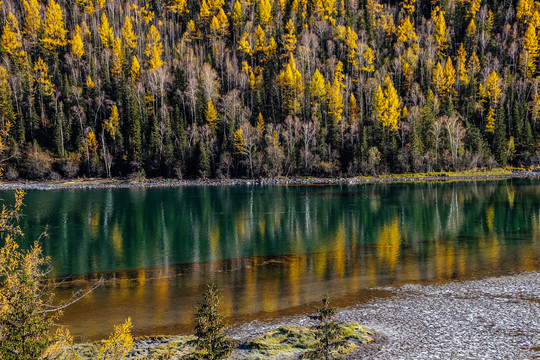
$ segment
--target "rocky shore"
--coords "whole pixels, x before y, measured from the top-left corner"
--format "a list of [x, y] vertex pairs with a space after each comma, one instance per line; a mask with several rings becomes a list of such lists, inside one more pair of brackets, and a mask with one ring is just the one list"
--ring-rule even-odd
[[[497, 359], [540, 359], [540, 272], [529, 272], [512, 276], [426, 286], [418, 285], [405, 285], [401, 287], [384, 289], [395, 292], [395, 297], [388, 298], [351, 308], [341, 309], [337, 320], [349, 322], [354, 321], [376, 331], [380, 334], [374, 343], [366, 346], [365, 350], [350, 355], [350, 358], [367, 359]], [[309, 325], [308, 317], [297, 317], [270, 323], [248, 323], [232, 331], [232, 335], [238, 339], [245, 340], [258, 335], [284, 324]]]
[[491, 180], [517, 178], [540, 178], [540, 172], [534, 171], [515, 171], [502, 174], [493, 174], [455, 175], [449, 175], [442, 173], [436, 176], [430, 175], [414, 174], [410, 176], [388, 176], [337, 178], [320, 178], [302, 177], [280, 178], [242, 179], [200, 179], [188, 180], [166, 179], [141, 179], [137, 180], [121, 179], [102, 179], [104, 178], [49, 181], [6, 181], [0, 183], [0, 190], [12, 190], [16, 189], [33, 190], [50, 190], [124, 188], [184, 187], [189, 186], [245, 186], [268, 185], [345, 185], [379, 183], [439, 181]]

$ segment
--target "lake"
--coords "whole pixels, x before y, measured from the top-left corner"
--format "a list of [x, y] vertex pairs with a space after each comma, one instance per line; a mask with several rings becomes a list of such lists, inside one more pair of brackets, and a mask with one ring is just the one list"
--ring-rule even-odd
[[[105, 284], [65, 311], [60, 323], [67, 324], [78, 341], [103, 338], [128, 316], [132, 318], [136, 335], [187, 333], [192, 331], [194, 309], [207, 283], [215, 282], [223, 294], [223, 311], [230, 315], [229, 323], [308, 313], [327, 291], [334, 305], [347, 306], [386, 296], [383, 287], [411, 283], [432, 283], [509, 274], [540, 269], [540, 181], [510, 179], [495, 181], [308, 186], [240, 186], [33, 191], [27, 192], [22, 223], [27, 242], [33, 241], [46, 227], [50, 237], [43, 241], [44, 252], [51, 257], [54, 279], [67, 281], [57, 290], [58, 299], [67, 298], [74, 288], [87, 286], [99, 278], [107, 280]], [[2, 192], [0, 197], [11, 201], [12, 192]]]

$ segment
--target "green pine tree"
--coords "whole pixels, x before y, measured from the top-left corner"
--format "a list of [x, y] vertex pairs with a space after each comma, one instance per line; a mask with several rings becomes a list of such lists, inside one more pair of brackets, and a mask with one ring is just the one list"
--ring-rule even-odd
[[186, 359], [200, 360], [198, 359], [213, 360], [224, 359], [231, 353], [237, 342], [222, 333], [228, 326], [223, 323], [224, 315], [220, 314], [219, 309], [221, 305], [221, 301], [218, 290], [214, 284], [209, 284], [204, 294], [203, 302], [199, 306], [195, 315], [196, 324], [195, 333], [196, 339], [193, 343], [195, 346], [195, 351], [187, 356]]

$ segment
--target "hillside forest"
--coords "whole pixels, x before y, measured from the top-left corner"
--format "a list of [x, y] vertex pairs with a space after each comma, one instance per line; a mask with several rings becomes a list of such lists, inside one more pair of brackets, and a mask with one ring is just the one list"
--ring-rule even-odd
[[56, 179], [83, 176], [246, 177], [311, 175], [322, 176], [347, 176], [463, 169], [511, 165], [528, 166], [539, 163], [540, 73], [538, 69], [540, 24], [540, 2], [532, 0], [407, 0], [398, 3], [373, 0], [62, 0], [3, 0], [0, 12], [0, 146], [4, 178]]

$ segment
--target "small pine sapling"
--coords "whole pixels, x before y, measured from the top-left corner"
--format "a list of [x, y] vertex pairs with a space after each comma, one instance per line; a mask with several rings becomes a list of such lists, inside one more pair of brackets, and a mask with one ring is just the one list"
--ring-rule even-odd
[[236, 344], [234, 340], [223, 334], [223, 331], [229, 326], [223, 323], [224, 316], [218, 312], [222, 302], [220, 298], [218, 290], [214, 284], [209, 284], [204, 295], [203, 301], [199, 306], [195, 315], [195, 319], [197, 324], [195, 329], [197, 338], [193, 341], [195, 348], [194, 352], [186, 356], [186, 359], [194, 360], [198, 359], [213, 360], [224, 359], [231, 353]]
[[310, 316], [310, 318], [319, 322], [319, 324], [315, 327], [317, 331], [316, 336], [317, 341], [314, 349], [307, 352], [301, 355], [299, 359], [321, 359], [328, 360], [341, 358], [335, 354], [337, 354], [341, 348], [346, 347], [347, 341], [342, 338], [343, 332], [335, 318], [337, 311], [337, 307], [329, 307], [329, 298], [328, 294], [325, 294], [322, 299], [323, 307], [316, 307], [317, 314]]

